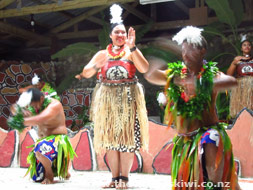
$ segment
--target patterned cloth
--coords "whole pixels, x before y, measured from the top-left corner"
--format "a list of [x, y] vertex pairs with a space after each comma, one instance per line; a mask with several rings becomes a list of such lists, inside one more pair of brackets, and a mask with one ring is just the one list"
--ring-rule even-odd
[[[39, 152], [44, 156], [50, 160], [52, 162], [57, 158], [58, 152], [58, 143], [55, 142], [55, 138], [52, 139], [48, 141], [44, 139], [45, 140], [40, 141], [34, 149], [33, 153]], [[37, 160], [36, 165], [36, 170], [37, 176], [35, 173], [34, 176], [32, 178], [35, 182], [39, 182], [43, 180], [44, 178], [44, 174], [45, 170], [42, 164]]]
[[107, 147], [107, 149], [111, 150], [115, 150], [121, 152], [132, 152], [139, 151], [141, 147], [141, 141], [140, 136], [141, 138], [140, 131], [140, 125], [137, 117], [136, 116], [135, 129], [134, 127], [135, 133], [134, 131], [135, 141], [135, 146], [131, 147], [128, 147], [122, 144], [117, 146], [118, 147], [114, 147], [113, 145]]
[[68, 173], [68, 168], [70, 160], [73, 160], [74, 156], [76, 156], [76, 153], [74, 151], [67, 135], [52, 135], [38, 140], [35, 144], [36, 145], [32, 145], [33, 149], [29, 154], [27, 158], [27, 161], [30, 165], [26, 174], [27, 175], [30, 171], [30, 177], [36, 182], [40, 182], [44, 179], [45, 175], [45, 170], [43, 166], [36, 157], [36, 152], [39, 152], [44, 156], [51, 161], [52, 165], [52, 169], [55, 177], [57, 176], [61, 178], [66, 178]]
[[218, 148], [219, 144], [219, 139], [220, 137], [218, 131], [214, 129], [209, 129], [202, 135], [201, 140], [201, 145], [203, 146], [205, 144], [210, 143], [216, 145]]
[[237, 77], [249, 76], [253, 76], [253, 60], [246, 62], [239, 62], [239, 63], [236, 68], [236, 71]]

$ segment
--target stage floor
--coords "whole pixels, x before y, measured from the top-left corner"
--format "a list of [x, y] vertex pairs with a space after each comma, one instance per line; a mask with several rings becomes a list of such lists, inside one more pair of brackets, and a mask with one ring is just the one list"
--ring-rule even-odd
[[[27, 169], [21, 168], [0, 168], [0, 184], [1, 190], [5, 190], [12, 189], [21, 190], [25, 189], [30, 190], [77, 190], [97, 190], [102, 189], [101, 186], [105, 185], [110, 181], [111, 177], [110, 173], [106, 171], [98, 172], [90, 171], [92, 172], [77, 171], [71, 170], [71, 176], [70, 180], [64, 181], [57, 180], [57, 183], [48, 185], [43, 185], [39, 183], [35, 183], [30, 180], [28, 176], [24, 177]], [[169, 175], [163, 175], [130, 173], [129, 189], [144, 190], [167, 190], [171, 189], [171, 179]], [[253, 179], [240, 178], [239, 183], [242, 189], [243, 190], [248, 190], [253, 189]]]

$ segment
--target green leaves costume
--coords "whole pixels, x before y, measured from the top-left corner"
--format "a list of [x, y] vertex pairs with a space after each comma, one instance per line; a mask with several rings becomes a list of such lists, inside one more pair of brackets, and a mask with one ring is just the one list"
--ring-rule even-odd
[[59, 177], [59, 178], [63, 179], [67, 177], [70, 160], [73, 160], [74, 156], [76, 156], [76, 154], [71, 144], [67, 135], [52, 135], [47, 137], [37, 140], [35, 144], [27, 148], [29, 148], [33, 147], [32, 151], [29, 154], [27, 158], [27, 163], [31, 164], [30, 165], [26, 174], [27, 175], [30, 171], [30, 175], [31, 179], [34, 175], [37, 175], [36, 170], [36, 165], [37, 167], [36, 160], [37, 160], [34, 151], [35, 147], [42, 141], [49, 141], [53, 139], [54, 139], [57, 144], [57, 148], [58, 152], [57, 157], [52, 163], [52, 169], [55, 177]]
[[[200, 143], [202, 135], [206, 132], [206, 130], [211, 128], [217, 130], [219, 134], [219, 144], [215, 162], [216, 170], [224, 156], [224, 167], [223, 171], [222, 182], [230, 182], [230, 187], [225, 189], [235, 189], [236, 179], [235, 169], [232, 151], [232, 146], [229, 138], [225, 130], [225, 124], [220, 123], [213, 126], [204, 126], [196, 130], [189, 134], [180, 134], [173, 138], [173, 142], [174, 144], [172, 152], [172, 174], [173, 190], [187, 189], [187, 183], [189, 186], [190, 183], [195, 185], [194, 189], [202, 190], [207, 189], [214, 189], [214, 186], [209, 188], [203, 185], [204, 179], [201, 144]], [[170, 126], [173, 121], [177, 120], [176, 123], [181, 125], [176, 127], [179, 129], [181, 128], [187, 128], [187, 122], [184, 121], [202, 120], [203, 111], [208, 110], [211, 104], [211, 100], [213, 85], [213, 79], [218, 71], [218, 69], [213, 62], [206, 63], [197, 77], [196, 86], [196, 94], [192, 97], [188, 97], [183, 88], [174, 82], [175, 77], [180, 77], [183, 81], [188, 72], [186, 66], [181, 62], [167, 64], [169, 68], [166, 72], [167, 74], [167, 84], [165, 87], [165, 91], [168, 101], [165, 111], [165, 122]]]
[[[27, 175], [30, 171], [30, 176], [32, 179], [34, 175], [38, 176], [36, 169], [38, 163], [36, 158], [35, 151], [36, 147], [38, 146], [40, 142], [49, 142], [53, 140], [54, 142], [54, 147], [56, 147], [57, 152], [56, 150], [57, 155], [56, 159], [52, 160], [52, 169], [55, 177], [66, 178], [68, 174], [68, 167], [71, 160], [73, 160], [74, 156], [76, 156], [76, 154], [71, 144], [67, 135], [51, 135], [47, 137], [37, 140], [35, 144], [27, 148], [29, 148], [33, 147], [32, 151], [29, 154], [27, 158], [27, 163], [31, 164], [30, 165], [26, 174]], [[23, 123], [24, 121], [23, 113], [23, 109], [27, 109], [26, 108], [22, 108], [17, 105], [17, 110], [16, 114], [8, 119], [8, 124], [11, 128], [16, 129], [20, 132], [22, 132], [25, 127]], [[51, 103], [51, 99], [46, 97], [42, 105], [40, 110], [35, 110], [32, 106], [28, 107], [28, 110], [34, 115], [36, 115], [43, 111]]]

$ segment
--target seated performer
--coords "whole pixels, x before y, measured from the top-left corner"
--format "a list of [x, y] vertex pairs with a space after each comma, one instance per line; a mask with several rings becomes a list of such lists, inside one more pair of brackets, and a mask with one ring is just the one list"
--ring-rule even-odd
[[[27, 161], [30, 165], [27, 174], [30, 172], [31, 178], [36, 182], [40, 182], [43, 184], [50, 184], [54, 182], [54, 176], [68, 179], [70, 176], [68, 169], [70, 161], [74, 157], [75, 153], [68, 138], [67, 133], [67, 129], [65, 125], [65, 117], [63, 107], [61, 103], [57, 100], [52, 98], [47, 98], [36, 88], [29, 88], [26, 92], [22, 93], [17, 103], [14, 107], [16, 107], [16, 112], [14, 116], [7, 121], [10, 127], [17, 129], [20, 131], [26, 126], [38, 126], [38, 132], [39, 140], [33, 145], [33, 149], [28, 156]], [[30, 106], [30, 111], [26, 110], [26, 106]], [[22, 126], [16, 126], [17, 124]]]
[[208, 188], [204, 185], [208, 183], [211, 189], [239, 189], [237, 182], [237, 175], [236, 175], [231, 143], [223, 124], [219, 122], [215, 108], [215, 102], [218, 92], [232, 87], [237, 85], [236, 79], [232, 77], [219, 72], [214, 63], [203, 61], [206, 50], [207, 43], [201, 33], [201, 29], [189, 26], [180, 31], [173, 39], [180, 45], [182, 44], [182, 57], [184, 62], [168, 63], [168, 68], [166, 71], [152, 68], [157, 67], [156, 63], [150, 63], [151, 70], [144, 77], [150, 82], [159, 85], [165, 85], [165, 93], [167, 97], [167, 105], [165, 109], [165, 119], [170, 127], [173, 121], [178, 134], [173, 140], [174, 147], [172, 153], [172, 174], [173, 189], [187, 189], [187, 185], [191, 183], [195, 188], [202, 190]]

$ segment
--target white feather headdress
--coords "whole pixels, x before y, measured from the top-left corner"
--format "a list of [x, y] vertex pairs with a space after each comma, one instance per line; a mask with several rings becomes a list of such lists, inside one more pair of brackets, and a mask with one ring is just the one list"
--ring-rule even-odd
[[242, 34], [241, 37], [241, 42], [245, 41], [246, 39], [247, 41], [247, 34]]
[[123, 9], [118, 5], [117, 4], [113, 4], [110, 8], [110, 13], [112, 17], [110, 21], [111, 24], [120, 23], [124, 22], [123, 21], [121, 16], [122, 14]]
[[191, 44], [195, 47], [198, 46], [202, 46], [202, 37], [201, 32], [204, 30], [199, 28], [191, 26], [187, 26], [177, 33], [172, 39], [174, 41], [175, 41], [180, 45], [185, 41], [187, 41], [187, 43]]
[[31, 102], [32, 98], [32, 91], [29, 92], [25, 91], [27, 92], [23, 92], [20, 96], [17, 102], [17, 106], [18, 105], [23, 108], [24, 107], [28, 106]]
[[36, 73], [35, 73], [33, 78], [32, 79], [32, 83], [33, 85], [37, 85], [39, 83], [40, 79]]

